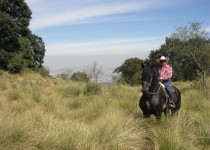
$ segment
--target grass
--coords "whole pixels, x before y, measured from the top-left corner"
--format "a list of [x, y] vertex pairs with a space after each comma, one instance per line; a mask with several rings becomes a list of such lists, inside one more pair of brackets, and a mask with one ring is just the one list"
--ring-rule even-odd
[[199, 90], [194, 82], [181, 82], [173, 83], [182, 91], [182, 104], [178, 115], [165, 118], [163, 114], [160, 122], [156, 122], [155, 117], [151, 116], [150, 118], [144, 119], [138, 105], [141, 94], [140, 87], [132, 87], [121, 85], [106, 86], [102, 85], [94, 84], [79, 83], [71, 81], [51, 79], [34, 73], [25, 73], [18, 75], [12, 75], [4, 72], [4, 76], [0, 80], [0, 149], [11, 150], [21, 149], [26, 150], [69, 150], [73, 149], [96, 150], [108, 149], [119, 150], [179, 150], [206, 150], [210, 149], [210, 111], [210, 93]]

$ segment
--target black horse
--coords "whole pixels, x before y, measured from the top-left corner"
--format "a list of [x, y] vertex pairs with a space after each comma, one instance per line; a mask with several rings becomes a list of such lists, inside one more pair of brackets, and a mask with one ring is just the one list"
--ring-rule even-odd
[[160, 83], [160, 82], [158, 79], [158, 69], [156, 64], [155, 63], [151, 63], [153, 64], [149, 67], [146, 67], [143, 63], [142, 66], [142, 95], [139, 102], [139, 105], [143, 113], [144, 117], [148, 117], [153, 114], [158, 119], [160, 119], [163, 111], [166, 116], [170, 111], [173, 115], [174, 114], [180, 109], [181, 101], [181, 94], [179, 90], [174, 86], [172, 86], [174, 97], [173, 95], [174, 99], [173, 100], [175, 104], [175, 108], [170, 108], [169, 105], [169, 98], [165, 89]]

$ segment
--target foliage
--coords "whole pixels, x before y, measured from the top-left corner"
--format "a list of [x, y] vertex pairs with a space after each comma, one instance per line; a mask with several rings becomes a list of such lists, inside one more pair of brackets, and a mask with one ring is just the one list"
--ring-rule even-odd
[[125, 81], [121, 76], [117, 75], [112, 75], [112, 78], [115, 83], [125, 85], [127, 83]]
[[114, 73], [120, 73], [122, 78], [123, 78], [126, 83], [130, 85], [136, 85], [141, 83], [141, 77], [140, 79], [141, 73], [140, 75], [141, 71], [141, 65], [143, 62], [144, 61], [138, 58], [132, 58], [125, 60], [125, 61], [121, 66], [116, 68], [114, 71]]
[[45, 45], [41, 37], [38, 36], [34, 34], [31, 34], [29, 37], [29, 38], [31, 42], [32, 49], [33, 55], [33, 61], [34, 59], [33, 66], [36, 67], [42, 67], [43, 62], [44, 64], [45, 49]]
[[22, 66], [23, 65], [25, 67], [32, 68], [33, 64], [33, 54], [30, 40], [28, 38], [22, 37], [20, 39], [19, 37], [20, 48], [20, 52], [23, 62]]
[[87, 95], [93, 95], [91, 94], [96, 95], [97, 95], [101, 93], [101, 88], [100, 84], [96, 83], [87, 83], [85, 89], [84, 90], [84, 94]]
[[20, 55], [18, 54], [12, 57], [14, 58], [10, 60], [7, 67], [8, 67], [8, 71], [11, 73], [20, 73], [23, 68], [22, 67], [22, 59]]
[[88, 73], [82, 72], [76, 72], [72, 74], [70, 78], [71, 80], [81, 82], [89, 82], [90, 80], [87, 74]]
[[49, 76], [49, 69], [44, 67], [39, 67], [41, 68], [37, 68], [33, 69], [34, 71], [39, 73], [42, 77], [46, 77]]
[[205, 87], [206, 77], [208, 75], [210, 66], [210, 56], [209, 58], [210, 49], [208, 33], [203, 29], [201, 27], [202, 23], [196, 21], [191, 23], [190, 22], [189, 26], [179, 27], [177, 28], [175, 33], [174, 33], [169, 37], [166, 38], [165, 43], [161, 45], [161, 48], [150, 52], [149, 57], [148, 55], [149, 60], [154, 60], [158, 58], [162, 55], [164, 55], [170, 58], [170, 63], [173, 67], [173, 79], [174, 81], [181, 80], [192, 80], [199, 79], [204, 88]]
[[192, 39], [200, 38], [206, 40], [210, 39], [209, 38], [208, 33], [205, 29], [202, 29], [202, 22], [194, 21], [195, 22], [190, 22], [188, 26], [180, 27], [176, 28], [175, 34], [174, 32], [171, 36], [172, 39], [178, 39], [182, 41], [188, 41]]
[[45, 48], [44, 43], [41, 38], [31, 33], [30, 29], [28, 28], [30, 21], [32, 13], [25, 1], [19, 0], [14, 1], [12, 0], [4, 0], [0, 2], [0, 53], [0, 69], [8, 70], [13, 73], [18, 73], [24, 68], [41, 68], [44, 61], [43, 61], [45, 53]]
[[206, 40], [201, 38], [194, 38], [196, 39], [191, 39], [186, 43], [185, 52], [183, 56], [189, 60], [195, 68], [196, 74], [199, 79], [199, 80], [204, 87], [206, 87], [206, 77], [208, 73], [210, 70], [210, 47]]

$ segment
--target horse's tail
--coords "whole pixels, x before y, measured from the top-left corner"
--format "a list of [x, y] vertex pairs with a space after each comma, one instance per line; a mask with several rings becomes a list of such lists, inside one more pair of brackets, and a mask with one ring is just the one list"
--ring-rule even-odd
[[172, 87], [174, 91], [174, 94], [176, 98], [175, 105], [176, 103], [176, 110], [179, 110], [181, 106], [181, 93], [179, 89], [177, 87], [173, 86]]

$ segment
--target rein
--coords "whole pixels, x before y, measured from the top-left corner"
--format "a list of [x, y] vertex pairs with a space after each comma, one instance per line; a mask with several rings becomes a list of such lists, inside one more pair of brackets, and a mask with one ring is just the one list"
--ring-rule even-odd
[[[149, 90], [146, 90], [147, 93], [153, 95], [159, 93], [161, 86], [160, 84], [158, 91], [154, 92], [150, 92]], [[152, 84], [145, 82], [144, 83], [150, 86]]]
[[157, 92], [151, 92], [147, 91], [147, 93], [153, 95], [159, 93], [160, 89], [160, 85], [159, 88]]

